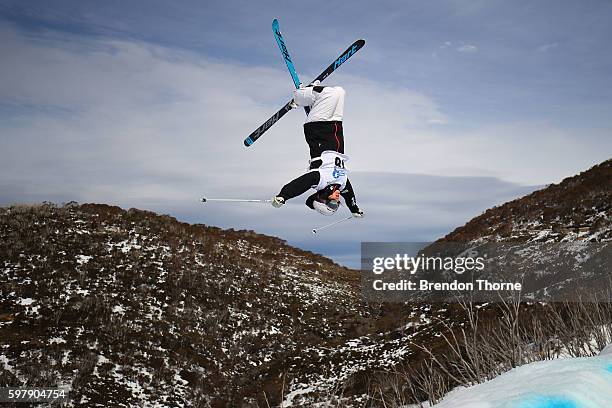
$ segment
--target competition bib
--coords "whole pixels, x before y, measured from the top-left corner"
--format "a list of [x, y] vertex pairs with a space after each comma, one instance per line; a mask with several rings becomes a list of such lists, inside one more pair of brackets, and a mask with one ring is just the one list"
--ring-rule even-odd
[[332, 184], [340, 184], [340, 190], [343, 190], [346, 184], [348, 177], [348, 170], [346, 167], [346, 162], [350, 159], [346, 155], [333, 151], [324, 151], [321, 155], [322, 165], [315, 171], [319, 171], [320, 175], [320, 179], [319, 184], [314, 188], [319, 191]]

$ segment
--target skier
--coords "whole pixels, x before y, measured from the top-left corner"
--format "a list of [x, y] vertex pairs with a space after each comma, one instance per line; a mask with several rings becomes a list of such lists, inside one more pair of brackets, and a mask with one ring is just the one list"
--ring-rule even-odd
[[344, 153], [344, 142], [342, 124], [344, 105], [345, 92], [342, 87], [320, 86], [320, 81], [316, 81], [307, 87], [302, 86], [294, 91], [292, 107], [305, 106], [311, 107], [304, 126], [305, 139], [309, 147], [310, 157], [308, 171], [304, 174], [285, 185], [277, 196], [273, 198], [271, 203], [275, 207], [280, 207], [288, 200], [302, 194], [311, 188], [317, 190], [305, 200], [308, 207], [324, 215], [333, 215], [340, 206], [340, 195], [344, 198], [346, 204], [354, 217], [361, 218], [364, 214], [357, 205], [354, 192], [348, 177], [345, 165], [349, 158]]

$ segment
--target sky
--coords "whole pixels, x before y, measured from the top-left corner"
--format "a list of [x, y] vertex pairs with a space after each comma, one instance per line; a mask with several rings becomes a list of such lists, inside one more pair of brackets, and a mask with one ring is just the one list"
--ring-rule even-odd
[[[339, 263], [357, 268], [361, 241], [418, 242], [436, 240], [488, 209], [583, 171], [612, 156], [612, 48], [611, 1], [499, 1], [493, 0], [280, 2], [276, 1], [47, 1], [0, 0], [0, 205], [40, 202], [94, 202], [145, 209], [171, 215], [183, 221], [237, 229], [249, 229], [283, 238], [295, 246], [329, 256]], [[277, 210], [265, 204], [200, 204], [200, 197], [268, 199], [307, 168], [308, 150], [302, 134], [303, 110], [291, 111], [250, 148], [243, 147], [242, 140], [290, 99], [293, 85], [271, 31], [271, 20], [277, 18], [302, 82], [309, 82], [357, 38], [364, 38], [367, 45], [324, 82], [345, 87], [345, 144], [351, 179], [365, 219], [348, 221], [313, 236], [311, 230], [339, 218], [324, 217], [304, 207], [305, 194]]]

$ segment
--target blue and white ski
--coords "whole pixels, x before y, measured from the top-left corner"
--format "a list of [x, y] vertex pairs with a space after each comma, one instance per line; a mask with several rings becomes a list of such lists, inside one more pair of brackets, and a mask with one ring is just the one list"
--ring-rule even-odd
[[277, 19], [274, 19], [272, 23], [272, 28], [276, 41], [285, 61], [290, 74], [292, 77], [295, 87], [299, 89], [300, 81], [289, 53], [280, 29], [279, 23]]
[[[286, 63], [287, 67], [297, 90], [301, 83], [292, 60], [285, 43], [284, 39], [280, 30], [280, 26], [278, 20], [274, 19], [272, 23], [272, 30], [280, 50]], [[307, 116], [310, 111], [310, 107], [304, 107], [304, 110]]]
[[[322, 82], [325, 79], [359, 50], [365, 45], [365, 40], [361, 39], [356, 41], [350, 46], [316, 78], [309, 83], [311, 84], [317, 80]], [[247, 137], [244, 141], [245, 146], [250, 146], [273, 125], [289, 111], [292, 109], [291, 105], [292, 101], [289, 101], [278, 111], [258, 128]], [[297, 81], [297, 86], [299, 86], [299, 78]], [[293, 66], [292, 61], [290, 66]]]

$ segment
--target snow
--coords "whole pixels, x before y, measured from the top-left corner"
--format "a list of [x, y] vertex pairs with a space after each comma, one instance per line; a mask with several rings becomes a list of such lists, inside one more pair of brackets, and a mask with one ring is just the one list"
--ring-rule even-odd
[[8, 358], [3, 354], [0, 354], [0, 362], [2, 365], [3, 369], [9, 372], [13, 372], [13, 369]]
[[78, 264], [81, 265], [88, 263], [93, 257], [94, 256], [78, 255], [77, 254], [76, 259]]
[[612, 358], [612, 344], [608, 344], [600, 353], [599, 355], [602, 356], [608, 356]]
[[458, 388], [451, 392], [436, 408], [604, 408], [612, 406], [612, 347], [610, 344], [599, 356], [591, 357], [543, 361], [521, 366], [488, 382], [468, 388]]
[[70, 351], [66, 350], [64, 350], [61, 362], [61, 365], [64, 366], [69, 362], [69, 359]]
[[549, 237], [552, 233], [552, 230], [550, 229], [546, 229], [544, 230], [540, 230], [534, 238], [533, 236], [533, 240], [536, 241], [544, 240], [544, 239]]
[[114, 313], [117, 313], [123, 315], [125, 313], [125, 309], [120, 305], [116, 305], [112, 308], [112, 312]]
[[310, 393], [316, 391], [313, 389], [306, 385], [307, 386], [302, 386], [306, 388], [299, 388], [291, 392], [285, 396], [285, 399], [282, 405], [284, 407], [292, 407], [295, 398], [301, 395]]

